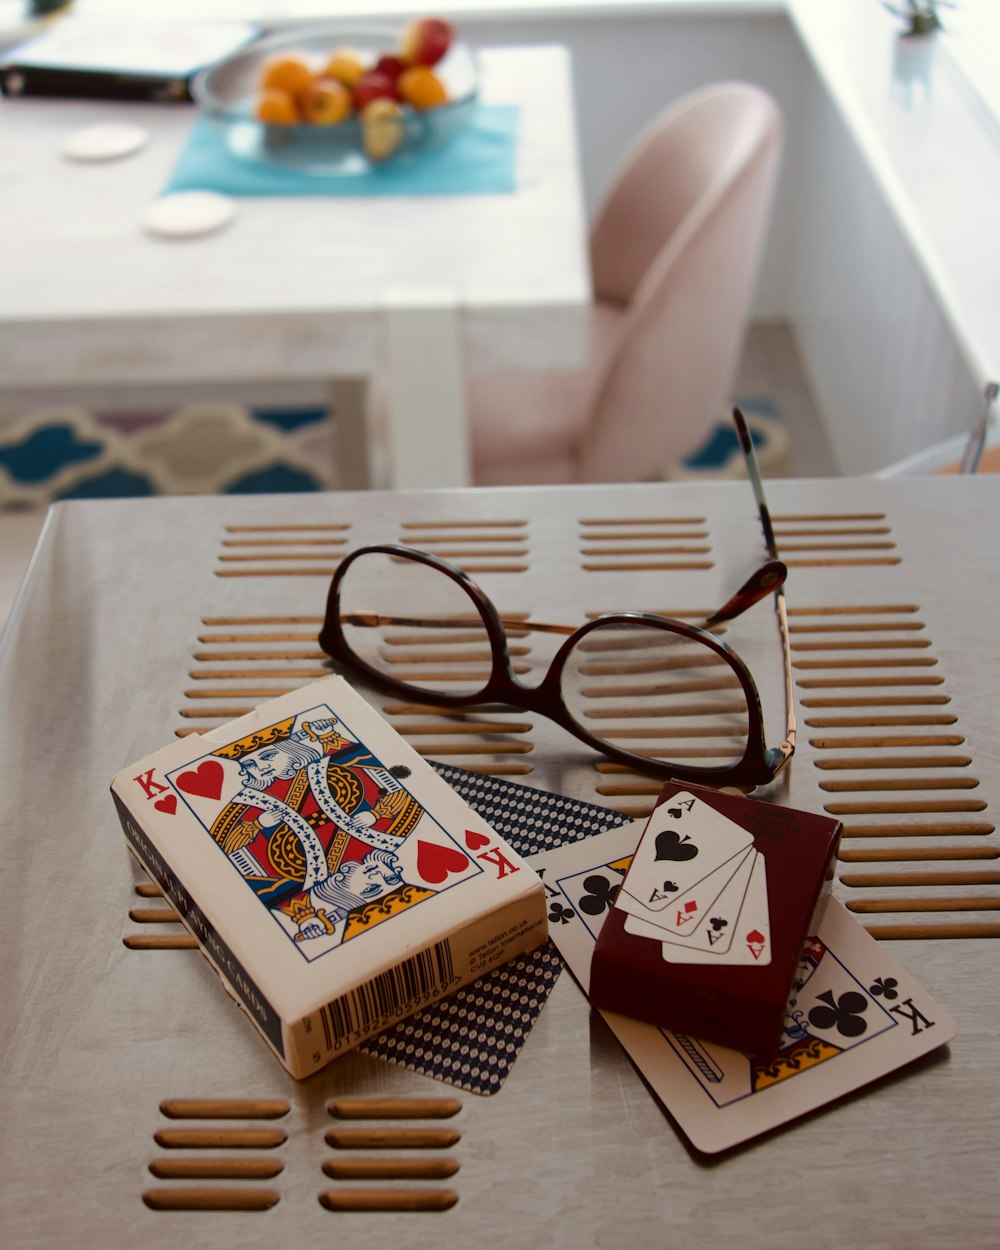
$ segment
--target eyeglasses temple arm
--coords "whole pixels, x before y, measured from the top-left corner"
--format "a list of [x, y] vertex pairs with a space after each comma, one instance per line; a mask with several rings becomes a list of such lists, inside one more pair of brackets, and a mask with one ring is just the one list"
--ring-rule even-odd
[[718, 611], [705, 619], [703, 625], [708, 627], [728, 621], [738, 616], [766, 596], [780, 588], [787, 576], [787, 567], [779, 560], [769, 560], [750, 577]]
[[[778, 549], [752, 436], [744, 414], [737, 406], [732, 413], [740, 441], [746, 467], [756, 500], [765, 541], [769, 554], [773, 560], [778, 560]], [[791, 650], [786, 607], [782, 580], [775, 590], [775, 604], [782, 641], [786, 695], [786, 738], [777, 750], [787, 760], [794, 752], [796, 735]]]
[[[781, 586], [787, 577], [787, 567], [779, 560], [768, 560], [739, 588], [721, 608], [701, 622], [703, 627], [710, 627], [734, 619]], [[426, 628], [469, 628], [479, 623], [476, 617], [432, 618], [381, 614], [368, 610], [357, 610], [341, 614], [340, 620], [343, 624], [364, 628], [375, 628], [385, 625], [397, 625]], [[572, 635], [578, 627], [526, 619], [501, 617], [501, 623], [506, 631], [542, 632], [564, 636]]]
[[976, 473], [985, 447], [992, 407], [1000, 392], [1000, 385], [993, 381], [986, 385], [984, 392], [984, 408], [983, 413], [970, 434], [963, 451], [960, 468], [960, 472], [964, 474]]
[[734, 408], [733, 417], [740, 441], [746, 467], [756, 500], [768, 552], [772, 559], [778, 560], [778, 552], [775, 536], [751, 433], [745, 417], [740, 408]]
[[779, 588], [775, 594], [775, 603], [782, 643], [786, 698], [786, 737], [776, 750], [787, 760], [794, 754], [797, 729], [794, 702], [790, 638], [784, 592]]
[[[471, 628], [481, 624], [480, 618], [476, 616], [445, 618], [426, 618], [413, 616], [387, 615], [368, 610], [357, 610], [340, 614], [340, 623], [361, 628], [375, 628], [385, 625], [399, 625], [424, 628]], [[568, 636], [574, 633], [578, 627], [512, 618], [501, 618], [501, 623], [506, 630], [517, 631], [545, 632]]]

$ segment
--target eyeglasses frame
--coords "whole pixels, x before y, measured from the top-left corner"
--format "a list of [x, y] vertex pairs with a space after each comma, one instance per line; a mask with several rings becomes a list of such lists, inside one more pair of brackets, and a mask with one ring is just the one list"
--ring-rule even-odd
[[[519, 680], [513, 670], [505, 627], [496, 606], [479, 585], [461, 569], [435, 554], [395, 544], [377, 544], [356, 549], [345, 557], [332, 578], [319, 642], [324, 652], [341, 665], [360, 673], [376, 687], [397, 697], [412, 699], [415, 694], [448, 709], [498, 702], [546, 717], [613, 762], [635, 768], [662, 779], [673, 778], [706, 785], [757, 786], [771, 781], [786, 759], [782, 748], [770, 749], [766, 747], [762, 707], [756, 683], [740, 656], [725, 642], [698, 625], [650, 613], [628, 612], [601, 615], [581, 625], [562, 642], [540, 683], [530, 687]], [[570, 653], [590, 632], [610, 626], [640, 626], [657, 629], [705, 645], [726, 662], [736, 674], [746, 698], [748, 714], [745, 749], [739, 762], [721, 767], [679, 764], [624, 750], [588, 732], [571, 714], [561, 694], [561, 677]], [[346, 575], [357, 559], [373, 553], [423, 563], [448, 577], [463, 589], [479, 612], [491, 647], [491, 673], [483, 688], [470, 695], [433, 691], [392, 677], [368, 664], [350, 647], [342, 627], [353, 618], [340, 610], [341, 589]]]

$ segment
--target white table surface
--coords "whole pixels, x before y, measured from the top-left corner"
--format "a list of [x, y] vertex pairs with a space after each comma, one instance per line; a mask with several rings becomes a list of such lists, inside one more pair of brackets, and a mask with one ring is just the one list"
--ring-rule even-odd
[[[520, 106], [517, 193], [446, 197], [324, 197], [240, 199], [234, 224], [213, 236], [172, 241], [144, 233], [141, 214], [162, 191], [196, 117], [191, 107], [27, 99], [0, 99], [0, 386], [7, 391], [142, 384], [359, 378], [389, 371], [390, 446], [396, 445], [395, 485], [463, 485], [468, 470], [460, 369], [573, 367], [583, 357], [589, 278], [568, 52], [559, 46], [481, 50], [482, 96], [486, 102]], [[124, 117], [141, 123], [152, 135], [147, 148], [128, 159], [96, 165], [72, 164], [58, 153], [62, 139], [82, 125]], [[436, 352], [437, 365], [411, 389], [409, 371], [422, 364], [386, 347], [406, 339], [409, 324], [422, 329], [422, 351]]]
[[[679, 612], [718, 604], [763, 553], [752, 497], [746, 482], [444, 491], [62, 503], [53, 509], [0, 647], [0, 756], [5, 760], [5, 907], [0, 914], [0, 1052], [0, 1222], [6, 1247], [84, 1250], [349, 1246], [518, 1250], [659, 1250], [674, 1246], [760, 1250], [994, 1250], [999, 1223], [997, 1091], [997, 811], [1000, 777], [995, 689], [1000, 477], [770, 481], [767, 489], [788, 579], [800, 736], [793, 766], [759, 798], [823, 813], [854, 806], [875, 814], [849, 815], [834, 891], [959, 1023], [958, 1038], [928, 1061], [722, 1157], [692, 1152], [567, 972], [563, 972], [502, 1089], [492, 1098], [460, 1093], [458, 1205], [443, 1214], [333, 1214], [320, 1207], [327, 1098], [348, 1095], [451, 1096], [455, 1088], [356, 1053], [301, 1084], [287, 1077], [193, 950], [126, 950], [137, 881], [106, 786], [115, 770], [170, 741], [181, 726], [207, 728], [248, 705], [246, 666], [224, 656], [246, 650], [262, 619], [279, 617], [298, 642], [258, 641], [270, 655], [250, 681], [287, 686], [312, 645], [328, 582], [298, 549], [280, 577], [260, 545], [256, 565], [233, 563], [233, 527], [254, 527], [262, 544], [306, 523], [354, 545], [461, 535], [477, 579], [505, 612], [531, 610], [539, 620], [584, 621], [588, 612], [645, 606]], [[153, 1212], [143, 1205], [163, 1097], [285, 1098], [279, 1205], [269, 1212]], [[501, 710], [513, 732], [484, 735], [489, 752], [471, 754], [468, 738], [427, 734], [398, 708], [392, 723], [433, 757], [619, 809], [651, 808], [658, 786], [596, 770], [588, 754], [540, 717]], [[857, 745], [878, 729], [817, 729], [815, 698], [901, 691], [904, 713], [930, 674], [933, 711], [950, 714], [961, 745], [931, 747], [918, 725], [889, 730], [895, 745]], [[770, 736], [780, 731], [784, 687], [773, 612], [759, 604], [727, 633], [760, 685]], [[711, 559], [666, 559], [661, 536], [701, 517]], [[587, 556], [597, 532], [617, 531], [620, 556]], [[205, 617], [232, 620], [238, 642], [213, 641]]]

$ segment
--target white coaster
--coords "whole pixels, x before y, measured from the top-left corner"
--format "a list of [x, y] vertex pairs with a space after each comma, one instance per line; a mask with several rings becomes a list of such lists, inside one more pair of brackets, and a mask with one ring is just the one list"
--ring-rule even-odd
[[144, 215], [143, 222], [146, 228], [153, 233], [170, 237], [183, 237], [204, 234], [220, 229], [228, 224], [235, 216], [236, 206], [232, 199], [216, 192], [194, 190], [175, 193], [158, 199], [151, 204]]
[[85, 127], [69, 135], [63, 142], [60, 149], [62, 155], [71, 160], [84, 161], [102, 161], [118, 159], [136, 152], [149, 141], [149, 133], [143, 127], [130, 123], [100, 123]]

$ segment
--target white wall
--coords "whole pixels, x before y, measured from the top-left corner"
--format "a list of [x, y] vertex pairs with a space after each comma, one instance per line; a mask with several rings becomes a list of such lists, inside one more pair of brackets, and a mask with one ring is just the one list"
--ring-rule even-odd
[[801, 120], [811, 140], [800, 150], [796, 226], [790, 238], [786, 293], [788, 315], [826, 418], [827, 433], [840, 470], [847, 474], [866, 473], [893, 463], [950, 436], [967, 432], [982, 409], [981, 387], [925, 275], [846, 126], [817, 79], [810, 81], [800, 103]]

